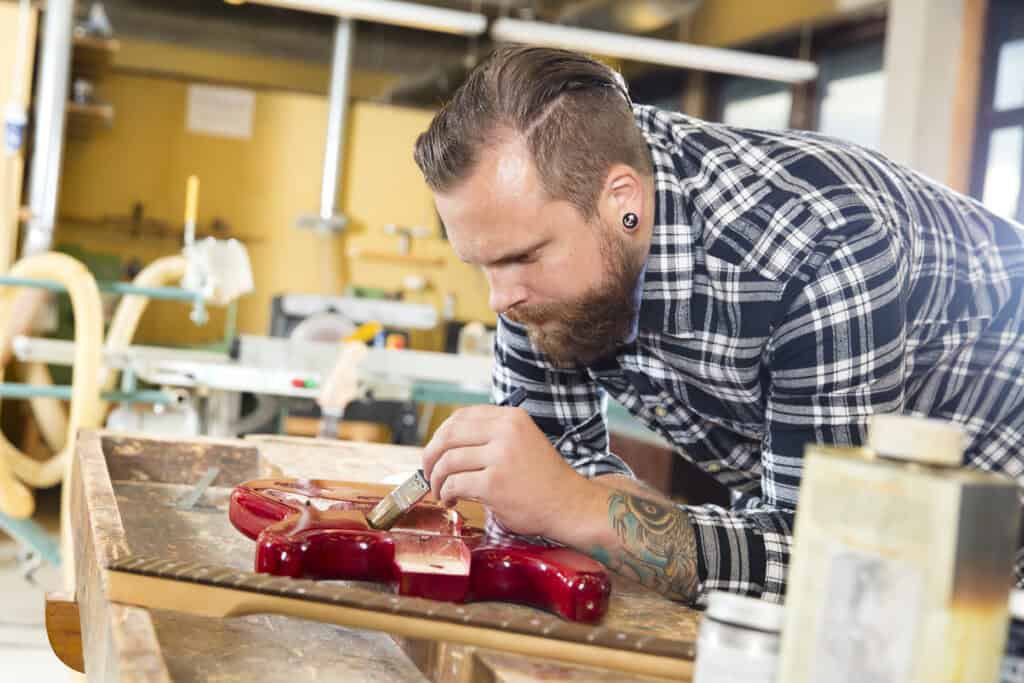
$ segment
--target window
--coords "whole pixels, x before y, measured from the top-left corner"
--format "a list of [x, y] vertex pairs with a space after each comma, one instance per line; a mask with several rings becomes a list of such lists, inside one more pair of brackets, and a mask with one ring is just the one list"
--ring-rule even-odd
[[1020, 198], [1022, 161], [1024, 157], [1024, 129], [1020, 126], [998, 128], [990, 134], [987, 155], [987, 161], [983, 183], [982, 202], [994, 212], [1003, 217], [1012, 218], [1019, 214], [1018, 207]]
[[1000, 45], [996, 76], [993, 107], [998, 111], [1002, 111], [1024, 107], [1024, 36]]
[[824, 134], [875, 149], [879, 147], [883, 115], [885, 80], [883, 61], [883, 42], [875, 41], [867, 44], [825, 51], [820, 60], [820, 76], [818, 80], [817, 95], [818, 130]]
[[815, 81], [792, 86], [768, 81], [729, 77], [717, 79], [714, 113], [720, 121], [732, 125], [757, 128], [803, 128], [872, 148], [879, 148], [881, 134], [885, 89], [884, 54], [885, 14], [880, 12], [856, 20], [814, 30], [762, 47], [761, 52], [785, 57], [810, 59], [820, 66], [819, 76]]
[[990, 0], [983, 67], [981, 99], [978, 110], [978, 120], [971, 188], [971, 193], [994, 212], [1006, 218], [1024, 221], [1024, 131], [1024, 5], [1017, 0]]
[[721, 106], [721, 121], [729, 125], [761, 129], [781, 129], [789, 126], [793, 98], [790, 88], [786, 85], [762, 80], [733, 77], [724, 81], [720, 90]]

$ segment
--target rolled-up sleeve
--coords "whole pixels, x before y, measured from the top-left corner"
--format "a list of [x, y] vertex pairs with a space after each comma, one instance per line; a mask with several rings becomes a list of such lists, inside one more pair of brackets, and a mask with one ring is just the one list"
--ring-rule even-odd
[[785, 315], [772, 336], [767, 351], [770, 389], [766, 406], [766, 426], [761, 455], [761, 496], [747, 500], [742, 509], [732, 510], [709, 506], [687, 508], [697, 534], [701, 590], [727, 590], [783, 602], [806, 444], [862, 445], [866, 438], [866, 425], [871, 414], [901, 411], [904, 399], [906, 335], [906, 290], [898, 265], [899, 259], [885, 230], [867, 229], [847, 236], [823, 258], [785, 305]]

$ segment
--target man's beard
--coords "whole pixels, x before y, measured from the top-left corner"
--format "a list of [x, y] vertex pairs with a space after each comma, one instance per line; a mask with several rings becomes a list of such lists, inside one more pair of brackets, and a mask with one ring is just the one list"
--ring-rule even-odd
[[601, 249], [607, 281], [589, 290], [575, 300], [565, 303], [549, 303], [518, 306], [506, 312], [505, 316], [514, 322], [525, 325], [530, 339], [534, 346], [554, 364], [560, 366], [591, 363], [614, 352], [630, 334], [637, 315], [635, 293], [644, 259], [629, 252], [625, 243], [603, 235]]

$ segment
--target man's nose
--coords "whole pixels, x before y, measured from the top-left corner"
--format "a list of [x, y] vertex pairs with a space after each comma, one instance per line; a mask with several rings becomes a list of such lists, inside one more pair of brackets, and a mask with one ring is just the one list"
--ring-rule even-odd
[[526, 288], [520, 284], [512, 281], [508, 277], [489, 275], [490, 294], [489, 301], [490, 308], [496, 313], [500, 314], [525, 301], [526, 297]]

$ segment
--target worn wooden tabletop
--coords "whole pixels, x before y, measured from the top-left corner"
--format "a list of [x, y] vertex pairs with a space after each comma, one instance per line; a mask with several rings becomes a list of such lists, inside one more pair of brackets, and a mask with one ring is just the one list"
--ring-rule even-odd
[[[105, 599], [105, 567], [111, 559], [131, 552], [184, 560], [198, 560], [251, 570], [254, 544], [231, 526], [226, 513], [231, 488], [244, 480], [274, 476], [305, 477], [374, 482], [413, 471], [419, 464], [418, 450], [412, 448], [276, 437], [226, 441], [162, 439], [83, 431], [77, 443], [72, 493], [78, 601], [81, 615], [87, 677], [91, 681], [221, 682], [246, 681], [417, 681], [529, 683], [535, 681], [623, 681], [623, 674], [447, 644], [399, 639], [385, 634], [269, 615], [216, 619], [119, 605]], [[696, 639], [699, 614], [628, 581], [613, 576], [612, 602], [604, 624], [611, 628], [643, 632], [691, 643]], [[213, 465], [221, 471], [194, 508], [183, 510], [177, 503]], [[496, 603], [493, 608], [516, 616], [531, 608]], [[687, 680], [689, 667], [681, 670], [681, 680]]]

